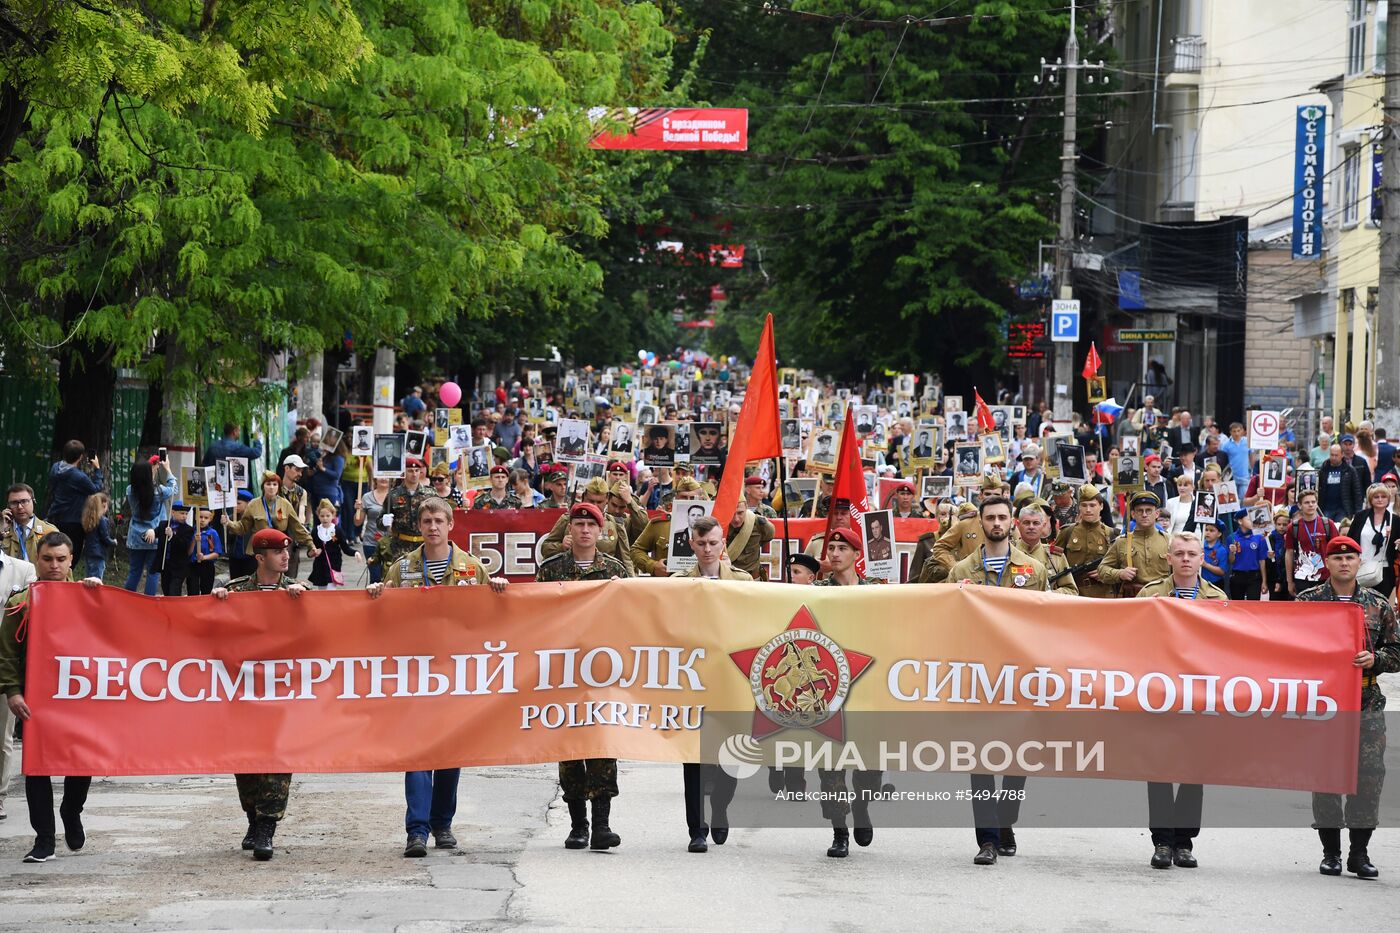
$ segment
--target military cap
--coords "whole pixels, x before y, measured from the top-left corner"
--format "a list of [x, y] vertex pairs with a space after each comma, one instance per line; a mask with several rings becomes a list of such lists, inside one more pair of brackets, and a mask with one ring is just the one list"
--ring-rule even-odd
[[894, 489], [896, 492], [905, 491], [912, 493], [916, 492], [913, 484], [907, 481], [900, 481], [895, 485]]
[[1141, 505], [1149, 505], [1155, 508], [1161, 508], [1161, 502], [1155, 493], [1148, 491], [1141, 491], [1132, 496], [1130, 502], [1130, 508], [1135, 508]]
[[268, 471], [263, 471], [261, 475], [260, 485], [263, 485], [269, 482], [276, 482], [280, 484], [281, 478], [276, 472]]
[[574, 504], [570, 509], [569, 514], [570, 520], [588, 519], [593, 521], [601, 527], [603, 524], [603, 517], [601, 512], [597, 506], [587, 502], [582, 502]]
[[425, 465], [423, 461], [420, 457], [410, 456], [405, 459], [405, 468], [412, 467], [425, 468]]
[[444, 462], [439, 461], [430, 471], [432, 476], [449, 476], [451, 473], [449, 466]]
[[1000, 478], [991, 474], [985, 474], [981, 481], [981, 487], [984, 491], [991, 490], [996, 490], [1001, 488], [1003, 484]]
[[760, 475], [750, 475], [745, 480], [745, 486], [764, 486], [766, 481]]
[[237, 496], [239, 500], [246, 501], [251, 501], [254, 497], [254, 496], [251, 490], [245, 488], [237, 490]]
[[962, 502], [957, 509], [957, 514], [959, 518], [974, 515], [978, 512], [977, 506], [970, 502]]
[[815, 574], [820, 572], [820, 563], [815, 556], [804, 553], [795, 553], [789, 559], [789, 565], [795, 565], [805, 568]]
[[609, 495], [616, 496], [622, 498], [629, 497], [631, 492], [631, 488], [630, 484], [624, 481], [619, 481], [612, 484], [609, 488]]
[[282, 532], [274, 528], [266, 528], [258, 531], [252, 536], [250, 544], [253, 551], [279, 550], [287, 550], [291, 545], [291, 539]]
[[829, 534], [828, 541], [833, 542], [839, 540], [843, 541], [852, 547], [853, 549], [860, 550], [861, 546], [861, 540], [859, 535], [853, 528], [843, 527], [833, 528]]
[[1345, 535], [1339, 535], [1330, 539], [1325, 546], [1324, 553], [1326, 558], [1339, 554], [1350, 554], [1361, 555], [1361, 549], [1359, 544]]
[[181, 512], [188, 511], [189, 507], [183, 502], [176, 502], [171, 505], [171, 511], [179, 511]]
[[627, 465], [621, 460], [613, 460], [607, 467], [607, 472], [629, 472]]
[[1100, 490], [1095, 486], [1091, 484], [1085, 484], [1080, 487], [1078, 498], [1082, 502], [1098, 498], [1100, 494]]
[[490, 470], [490, 475], [509, 475], [509, 468], [503, 465], [494, 465]]

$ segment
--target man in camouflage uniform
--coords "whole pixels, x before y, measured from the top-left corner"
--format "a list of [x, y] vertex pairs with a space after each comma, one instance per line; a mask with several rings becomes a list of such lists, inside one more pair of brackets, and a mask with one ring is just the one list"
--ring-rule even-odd
[[760, 476], [755, 474], [747, 476], [744, 483], [744, 498], [750, 511], [763, 518], [774, 519], [778, 517], [776, 510], [764, 502], [767, 492], [767, 482]]
[[1121, 598], [1132, 598], [1146, 584], [1166, 577], [1172, 571], [1167, 560], [1168, 536], [1155, 525], [1161, 504], [1154, 493], [1140, 492], [1132, 496], [1130, 503], [1130, 513], [1135, 524], [1133, 530], [1113, 541], [1098, 569], [1099, 581], [1117, 586]]
[[[1054, 543], [1062, 550], [1069, 567], [1077, 567], [1104, 558], [1114, 539], [1114, 532], [1100, 520], [1104, 502], [1097, 487], [1087, 483], [1078, 489], [1078, 520], [1073, 524], [1061, 528]], [[1096, 598], [1112, 598], [1116, 588], [1100, 578], [1097, 567], [1078, 571], [1073, 575], [1079, 595]]]
[[433, 493], [422, 484], [424, 469], [423, 463], [419, 458], [409, 457], [405, 462], [404, 478], [389, 491], [385, 509], [393, 516], [390, 532], [381, 539], [380, 556], [384, 566], [422, 544], [422, 538], [418, 531], [418, 510], [422, 502]]
[[916, 501], [916, 493], [913, 484], [908, 481], [901, 481], [895, 485], [893, 500], [890, 506], [894, 513], [894, 518], [928, 518], [928, 514]]
[[443, 499], [457, 509], [465, 508], [465, 502], [461, 491], [453, 485], [452, 473], [446, 462], [438, 462], [430, 472], [430, 484], [433, 495]]
[[1068, 573], [1069, 565], [1062, 550], [1052, 543], [1047, 544], [1046, 540], [1052, 527], [1049, 504], [1043, 499], [1033, 498], [1017, 509], [1017, 527], [1019, 534], [1021, 550], [1044, 566], [1047, 576], [1047, 583], [1050, 590], [1068, 595], [1078, 595], [1078, 590], [1072, 575]]
[[[563, 798], [568, 806], [571, 819], [571, 830], [565, 842], [565, 848], [603, 850], [620, 845], [620, 837], [609, 828], [611, 799], [618, 794], [616, 759], [594, 758], [559, 762], [559, 777]], [[619, 561], [604, 552], [598, 547], [605, 519], [599, 506], [589, 501], [573, 505], [568, 514], [568, 547], [541, 562], [536, 571], [536, 582], [570, 582], [631, 577], [631, 571]], [[588, 801], [592, 801], [592, 834], [589, 833]]]
[[[883, 782], [883, 772], [879, 770], [855, 770], [850, 782], [854, 789], [854, 799], [850, 799], [845, 770], [819, 769], [822, 815], [832, 823], [833, 841], [827, 852], [827, 857], [844, 858], [848, 856], [851, 833], [847, 827], [847, 814], [853, 815], [855, 840], [862, 848], [873, 842], [873, 824], [869, 812], [869, 795], [879, 791]], [[857, 531], [849, 527], [833, 527], [830, 533], [830, 542], [825, 546], [827, 575], [812, 586], [857, 586], [872, 585], [872, 581], [856, 572], [856, 563], [862, 552], [861, 540]]]
[[[280, 495], [290, 504], [292, 516], [304, 527], [311, 528], [315, 523], [305, 488], [297, 482], [309, 466], [299, 455], [293, 454], [287, 457], [281, 468], [280, 483]], [[301, 554], [297, 548], [292, 548], [289, 553], [288, 575], [294, 578], [298, 575]]]
[[496, 465], [491, 467], [489, 476], [490, 488], [477, 494], [473, 506], [474, 510], [517, 510], [523, 507], [521, 501], [509, 487], [509, 468], [503, 465]]
[[[666, 566], [670, 544], [670, 514], [650, 520], [647, 526], [630, 547], [630, 556], [637, 576], [669, 576]], [[673, 495], [668, 500], [668, 511], [674, 509], [675, 501], [688, 501], [702, 498], [700, 484], [692, 478], [684, 477], [675, 484]]]
[[1384, 712], [1387, 701], [1377, 681], [1378, 674], [1400, 672], [1400, 640], [1395, 613], [1388, 599], [1355, 581], [1361, 563], [1360, 545], [1345, 535], [1331, 538], [1324, 550], [1329, 581], [1301, 592], [1298, 601], [1349, 601], [1361, 606], [1365, 616], [1364, 648], [1353, 656], [1352, 665], [1360, 670], [1362, 686], [1359, 719], [1360, 736], [1356, 793], [1348, 796], [1344, 803], [1341, 795], [1314, 793], [1312, 799], [1314, 823], [1323, 844], [1324, 856], [1318, 870], [1325, 875], [1342, 874], [1340, 828], [1344, 823], [1349, 829], [1349, 852], [1345, 868], [1361, 878], [1374, 879], [1379, 875], [1366, 850], [1379, 817], [1379, 801], [1385, 775], [1384, 756], [1386, 742]]
[[[1036, 591], [1049, 590], [1045, 567], [1020, 548], [1011, 544], [1011, 533], [1014, 526], [1010, 502], [1001, 496], [987, 495], [979, 502], [978, 515], [983, 542], [976, 552], [957, 562], [948, 575], [947, 582], [971, 584]], [[996, 775], [973, 773], [970, 778], [973, 794], [987, 794], [984, 800], [975, 796], [972, 801], [976, 838], [979, 848], [973, 862], [978, 865], [994, 865], [999, 855], [1014, 856], [1017, 850], [1013, 826], [1019, 815], [1020, 801], [1017, 797], [1024, 791], [1026, 777], [1018, 775], [1005, 775], [1001, 784], [1006, 799], [997, 799]]]
[[[273, 841], [277, 824], [285, 815], [292, 775], [288, 773], [271, 774], [236, 774], [235, 778], [241, 806], [248, 818], [248, 830], [242, 842], [242, 850], [253, 852], [255, 860], [266, 861], [273, 857]], [[288, 574], [292, 540], [280, 531], [268, 527], [253, 534], [250, 544], [256, 565], [254, 574], [231, 581], [226, 587], [217, 587], [211, 592], [214, 597], [224, 600], [232, 593], [244, 593], [271, 590], [285, 590], [292, 598], [299, 598], [306, 588]]]
[[[1194, 839], [1199, 835], [1204, 788], [1198, 784], [1182, 784], [1175, 788], [1168, 782], [1148, 782], [1150, 834], [1155, 850], [1150, 862], [1152, 868], [1165, 869], [1172, 867], [1195, 868], [1198, 863], [1193, 853]], [[1203, 542], [1195, 532], [1180, 532], [1170, 537], [1168, 545], [1168, 574], [1142, 587], [1135, 595], [1140, 598], [1173, 598], [1197, 600], [1226, 601], [1227, 594], [1199, 576], [1204, 561]]]
[[[601, 532], [595, 545], [599, 551], [623, 564], [629, 576], [635, 575], [631, 554], [631, 546], [625, 527], [611, 516], [604, 516]], [[549, 558], [567, 551], [570, 545], [569, 533], [570, 523], [568, 515], [560, 517], [551, 531], [540, 543], [540, 554], [542, 558]], [[603, 514], [606, 507], [609, 491], [605, 480], [596, 476], [586, 484], [581, 497], [583, 502], [591, 504]]]
[[[371, 584], [366, 591], [371, 600], [379, 598], [387, 588], [482, 585], [488, 583], [495, 592], [503, 592], [509, 583], [504, 577], [489, 578], [485, 566], [476, 558], [452, 543], [449, 536], [453, 525], [453, 505], [440, 497], [430, 496], [419, 505], [419, 531], [425, 543], [389, 565], [382, 582]], [[427, 856], [427, 836], [431, 833], [436, 848], [455, 849], [458, 843], [451, 829], [456, 810], [460, 767], [409, 772], [405, 774], [406, 822], [407, 841], [404, 854], [407, 858], [422, 858]]]
[[[29, 587], [8, 596], [0, 616], [0, 692], [14, 717], [21, 721], [29, 721], [32, 712], [25, 701]], [[36, 834], [35, 844], [22, 861], [29, 863], [43, 863], [54, 857], [56, 838], [52, 782], [50, 776], [25, 773], [25, 789], [31, 826]], [[53, 530], [27, 542], [27, 552], [33, 560], [38, 581], [70, 581], [74, 556], [72, 541], [64, 533]], [[66, 845], [73, 852], [84, 847], [86, 837], [81, 815], [91, 784], [91, 776], [64, 776], [63, 800], [60, 809]], [[101, 580], [89, 576], [81, 581], [85, 587], [94, 588], [102, 585]]]
[[539, 503], [538, 508], [545, 509], [560, 509], [568, 507], [567, 488], [569, 469], [567, 465], [560, 463], [543, 465], [540, 469], [541, 487], [547, 497]]
[[1058, 480], [1053, 483], [1050, 502], [1051, 512], [1057, 527], [1062, 529], [1079, 521], [1079, 500], [1073, 485]]

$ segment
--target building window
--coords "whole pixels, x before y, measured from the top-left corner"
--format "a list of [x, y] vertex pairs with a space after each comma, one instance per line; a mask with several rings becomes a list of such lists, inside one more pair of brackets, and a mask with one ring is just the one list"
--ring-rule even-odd
[[1368, 62], [1366, 37], [1367, 27], [1367, 0], [1349, 0], [1348, 32], [1347, 75], [1357, 75], [1367, 68]]
[[1387, 34], [1388, 0], [1380, 0], [1376, 3], [1375, 18], [1375, 55], [1373, 69], [1375, 73], [1381, 74], [1385, 73], [1385, 61], [1387, 49]]
[[1359, 219], [1359, 208], [1361, 161], [1361, 146], [1352, 146], [1344, 149], [1344, 159], [1342, 177], [1342, 223], [1344, 227], [1355, 226]]

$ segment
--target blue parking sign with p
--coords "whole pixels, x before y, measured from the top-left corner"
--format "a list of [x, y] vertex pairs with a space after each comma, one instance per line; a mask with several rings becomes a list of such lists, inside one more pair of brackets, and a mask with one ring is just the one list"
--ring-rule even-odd
[[1057, 300], [1052, 302], [1051, 315], [1051, 341], [1056, 342], [1075, 342], [1079, 340], [1080, 320], [1080, 302], [1076, 300]]

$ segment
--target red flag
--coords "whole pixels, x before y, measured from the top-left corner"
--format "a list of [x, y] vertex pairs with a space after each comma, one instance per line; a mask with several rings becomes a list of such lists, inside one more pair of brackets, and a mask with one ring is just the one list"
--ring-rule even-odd
[[980, 433], [990, 433], [996, 431], [996, 425], [990, 408], [974, 387], [975, 403], [975, 414]]
[[1095, 343], [1091, 340], [1091, 347], [1088, 352], [1082, 373], [1082, 377], [1087, 380], [1096, 378], [1099, 370], [1102, 364], [1101, 358], [1097, 352]]
[[768, 314], [766, 319], [753, 369], [747, 387], [743, 404], [729, 445], [725, 467], [717, 493], [713, 516], [726, 530], [743, 488], [745, 464], [752, 461], [776, 458], [783, 455], [779, 430], [777, 378], [772, 316]]
[[[838, 501], [843, 500], [848, 504], [849, 526], [860, 532], [859, 516], [871, 510], [864, 473], [860, 458], [860, 449], [853, 422], [853, 406], [847, 406], [840, 447], [838, 451], [832, 494], [827, 516], [826, 533], [823, 543], [823, 559], [830, 540], [830, 535], [838, 509]], [[863, 556], [857, 558], [856, 571], [863, 575], [865, 570]]]

